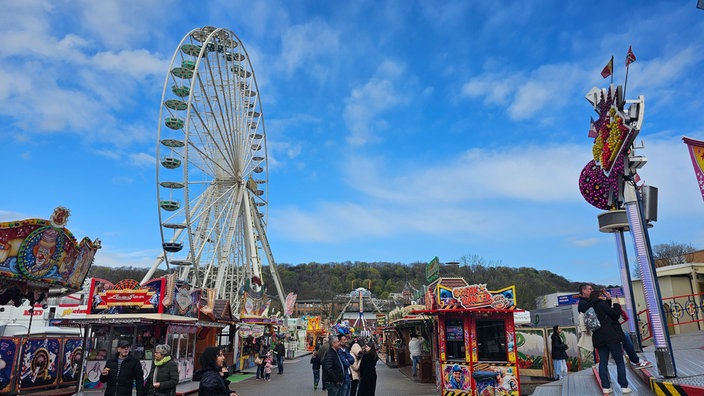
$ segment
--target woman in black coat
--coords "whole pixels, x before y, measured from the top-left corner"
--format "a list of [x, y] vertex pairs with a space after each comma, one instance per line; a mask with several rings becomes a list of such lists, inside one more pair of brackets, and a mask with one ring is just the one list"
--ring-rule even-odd
[[375, 367], [378, 359], [374, 342], [370, 341], [364, 348], [364, 353], [361, 358], [359, 371], [360, 373], [360, 380], [358, 390], [358, 396], [374, 396], [375, 392], [377, 376]]
[[620, 306], [612, 307], [611, 302], [604, 290], [600, 291], [591, 291], [588, 307], [593, 307], [601, 325], [600, 328], [592, 332], [592, 340], [594, 348], [597, 349], [599, 360], [599, 375], [602, 387], [604, 391], [611, 391], [611, 385], [608, 367], [609, 356], [611, 355], [617, 367], [617, 381], [622, 389], [622, 393], [630, 393], [631, 391], [628, 387], [625, 365], [623, 358], [622, 345], [624, 334], [618, 323], [621, 313]]
[[176, 386], [179, 380], [178, 364], [170, 357], [171, 347], [165, 344], [155, 345], [154, 352], [154, 361], [146, 381], [146, 394], [149, 396], [176, 396]]
[[217, 347], [209, 347], [204, 350], [199, 359], [200, 364], [202, 368], [195, 373], [193, 379], [200, 382], [198, 396], [237, 396], [237, 394], [229, 389], [230, 381], [226, 379], [228, 369], [224, 367], [225, 357], [222, 351]]
[[568, 358], [567, 352], [568, 346], [562, 339], [561, 334], [562, 332], [558, 325], [554, 325], [551, 337], [551, 356], [553, 361], [554, 371], [554, 378], [557, 380], [567, 375], [567, 368], [566, 361]]

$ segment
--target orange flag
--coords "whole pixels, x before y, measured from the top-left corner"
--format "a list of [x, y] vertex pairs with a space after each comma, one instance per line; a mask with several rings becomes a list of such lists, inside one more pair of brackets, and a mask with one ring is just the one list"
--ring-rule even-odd
[[685, 137], [683, 137], [683, 140], [688, 146], [694, 170], [703, 199], [704, 199], [704, 141], [697, 140]]

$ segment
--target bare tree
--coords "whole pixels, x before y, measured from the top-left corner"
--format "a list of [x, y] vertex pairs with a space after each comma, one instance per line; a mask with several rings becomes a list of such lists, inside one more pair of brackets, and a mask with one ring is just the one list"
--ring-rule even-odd
[[688, 244], [676, 243], [672, 241], [670, 243], [658, 244], [653, 247], [653, 255], [656, 263], [656, 267], [661, 267], [692, 262], [693, 258], [692, 253], [695, 252], [695, 248]]

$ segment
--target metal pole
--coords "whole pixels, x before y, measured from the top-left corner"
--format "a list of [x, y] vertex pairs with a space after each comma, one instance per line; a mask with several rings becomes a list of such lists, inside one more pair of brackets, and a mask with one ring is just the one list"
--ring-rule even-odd
[[637, 262], [640, 270], [650, 325], [653, 333], [656, 361], [660, 374], [667, 378], [676, 377], [676, 367], [670, 339], [661, 302], [661, 296], [650, 242], [642, 209], [642, 200], [633, 181], [629, 180], [624, 183], [624, 202], [634, 243]]
[[633, 295], [632, 284], [626, 249], [624, 233], [624, 229], [620, 229], [614, 233], [619, 258], [619, 262], [624, 295], [626, 302], [625, 306], [626, 312], [629, 318], [628, 321], [629, 334], [632, 340], [636, 351], [642, 352], [641, 336], [637, 324], [637, 311], [635, 305], [635, 300]]

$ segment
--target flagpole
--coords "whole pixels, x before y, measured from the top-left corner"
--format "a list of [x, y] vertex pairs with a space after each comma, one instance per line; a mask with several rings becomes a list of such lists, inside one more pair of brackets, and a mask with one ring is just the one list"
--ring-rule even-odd
[[623, 96], [625, 100], [626, 97], [626, 89], [627, 87], [628, 75], [630, 64], [627, 64], [626, 67], [626, 73], [624, 83]]
[[612, 70], [611, 73], [611, 84], [615, 83], [614, 82], [614, 78], [613, 65], [614, 56], [612, 55], [610, 63], [611, 63]]

